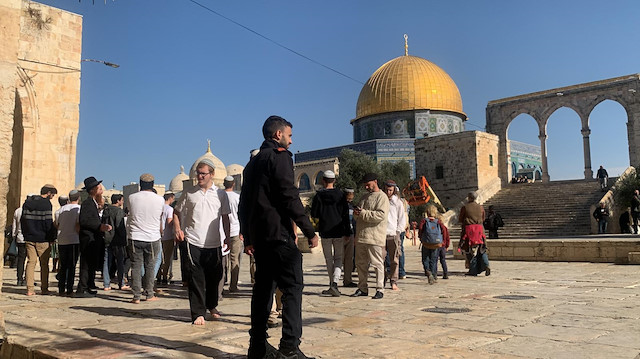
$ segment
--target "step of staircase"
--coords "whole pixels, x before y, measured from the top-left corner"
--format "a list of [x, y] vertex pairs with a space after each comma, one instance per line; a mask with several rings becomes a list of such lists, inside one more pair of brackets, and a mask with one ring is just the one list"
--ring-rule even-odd
[[[486, 212], [491, 204], [502, 217], [506, 225], [499, 230], [499, 238], [521, 238], [559, 236], [573, 236], [591, 234], [591, 205], [597, 204], [605, 194], [600, 189], [597, 181], [573, 180], [566, 180], [541, 183], [509, 184], [483, 204]], [[449, 229], [454, 233], [459, 233], [459, 226]], [[611, 178], [609, 183], [614, 183], [615, 179]]]

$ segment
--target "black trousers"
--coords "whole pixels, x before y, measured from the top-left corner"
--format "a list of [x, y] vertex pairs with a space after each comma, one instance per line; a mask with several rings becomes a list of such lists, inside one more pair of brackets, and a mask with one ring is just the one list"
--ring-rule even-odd
[[24, 273], [25, 268], [26, 250], [26, 244], [24, 243], [16, 243], [17, 251], [18, 249], [17, 260], [17, 281], [21, 281], [25, 280]]
[[188, 291], [191, 315], [192, 322], [200, 316], [204, 317], [207, 311], [215, 308], [218, 304], [218, 286], [223, 274], [222, 259], [221, 248], [201, 248], [188, 244], [188, 257], [185, 258], [188, 264], [188, 276], [189, 280]]
[[263, 346], [266, 341], [267, 322], [271, 307], [273, 297], [276, 286], [282, 291], [283, 312], [282, 317], [283, 323], [280, 347], [290, 349], [299, 347], [302, 331], [302, 294], [303, 286], [302, 255], [296, 245], [292, 242], [288, 243], [273, 241], [256, 248], [254, 255], [256, 264], [255, 283], [253, 289], [251, 307], [251, 327], [250, 331], [251, 341], [250, 346]]
[[59, 270], [57, 275], [59, 292], [62, 293], [72, 293], [73, 289], [76, 267], [79, 254], [79, 244], [70, 244], [68, 245], [58, 245], [59, 257]]
[[80, 265], [79, 282], [77, 288], [78, 293], [86, 292], [89, 288], [96, 288], [95, 281], [95, 276], [96, 270], [101, 270], [101, 266], [104, 255], [103, 243], [95, 240], [91, 241], [81, 240], [80, 241]]

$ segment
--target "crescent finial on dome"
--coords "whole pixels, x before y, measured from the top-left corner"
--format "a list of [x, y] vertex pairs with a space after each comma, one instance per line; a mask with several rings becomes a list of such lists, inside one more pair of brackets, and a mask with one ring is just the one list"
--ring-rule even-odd
[[180, 173], [183, 174], [184, 172], [184, 167], [182, 164], [180, 167]]
[[406, 34], [404, 34], [405, 44], [405, 56], [408, 56], [408, 35]]
[[211, 140], [209, 139], [207, 139], [208, 145], [207, 153], [212, 153], [211, 150]]

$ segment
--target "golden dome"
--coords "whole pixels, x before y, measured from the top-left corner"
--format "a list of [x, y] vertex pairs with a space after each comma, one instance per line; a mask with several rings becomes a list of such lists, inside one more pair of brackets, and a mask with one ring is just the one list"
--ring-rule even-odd
[[461, 114], [466, 118], [462, 110], [462, 100], [457, 86], [448, 74], [438, 66], [420, 57], [405, 55], [389, 61], [376, 70], [363, 87], [358, 98], [356, 110], [356, 119], [376, 114], [398, 111], [421, 109], [450, 111]]
[[209, 140], [207, 152], [196, 160], [190, 169], [189, 178], [193, 179], [197, 178], [196, 172], [197, 166], [200, 162], [202, 160], [206, 158], [210, 159], [214, 165], [214, 175], [213, 180], [215, 185], [219, 187], [222, 186], [224, 179], [227, 175], [226, 167], [222, 161], [212, 154], [210, 146], [210, 142]]

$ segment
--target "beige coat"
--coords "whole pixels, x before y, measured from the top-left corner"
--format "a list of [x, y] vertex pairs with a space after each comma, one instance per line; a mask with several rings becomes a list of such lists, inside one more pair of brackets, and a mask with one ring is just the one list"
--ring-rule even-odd
[[381, 191], [365, 194], [359, 205], [362, 210], [359, 215], [354, 215], [356, 219], [356, 239], [357, 243], [370, 244], [380, 246], [385, 246], [386, 242], [387, 221], [388, 217], [390, 203], [386, 194]]

